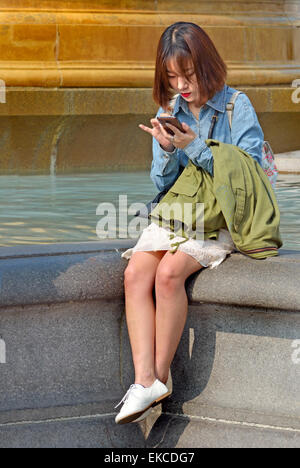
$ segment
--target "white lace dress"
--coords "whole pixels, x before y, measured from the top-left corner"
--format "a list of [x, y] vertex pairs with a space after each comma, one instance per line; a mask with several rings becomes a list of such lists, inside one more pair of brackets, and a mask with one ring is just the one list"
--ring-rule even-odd
[[[178, 250], [190, 255], [194, 258], [204, 267], [211, 269], [216, 267], [225, 260], [226, 256], [236, 250], [229, 231], [225, 229], [221, 229], [217, 240], [208, 240], [202, 241], [190, 239], [182, 243], [178, 246]], [[129, 260], [134, 252], [143, 251], [173, 250], [171, 244], [182, 241], [185, 239], [176, 235], [171, 241], [169, 236], [170, 232], [166, 229], [157, 225], [157, 224], [153, 222], [143, 230], [136, 244], [133, 248], [127, 249], [121, 256], [124, 258]]]

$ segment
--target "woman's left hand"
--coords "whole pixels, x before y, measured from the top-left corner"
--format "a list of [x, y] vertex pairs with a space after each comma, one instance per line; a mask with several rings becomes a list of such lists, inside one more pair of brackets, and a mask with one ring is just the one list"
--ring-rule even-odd
[[182, 122], [182, 126], [186, 133], [182, 132], [172, 125], [168, 123], [168, 127], [173, 131], [174, 135], [175, 136], [168, 135], [168, 139], [170, 139], [170, 142], [177, 148], [183, 149], [193, 141], [197, 136], [186, 123]]

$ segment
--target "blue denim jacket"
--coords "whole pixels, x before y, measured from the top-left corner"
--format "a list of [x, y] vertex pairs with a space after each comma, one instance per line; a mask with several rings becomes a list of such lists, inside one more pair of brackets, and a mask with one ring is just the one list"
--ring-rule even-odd
[[[173, 115], [190, 126], [193, 131], [198, 135], [192, 142], [183, 149], [176, 149], [171, 153], [164, 151], [154, 137], [153, 140], [153, 158], [150, 176], [154, 184], [159, 191], [170, 188], [174, 183], [180, 174], [180, 166], [185, 167], [190, 159], [194, 164], [201, 167], [213, 175], [213, 156], [211, 151], [204, 142], [207, 138], [215, 110], [219, 110], [218, 119], [215, 125], [212, 138], [221, 142], [235, 145], [241, 148], [251, 155], [262, 166], [262, 148], [264, 139], [264, 135], [253, 107], [248, 97], [243, 93], [237, 97], [234, 108], [232, 122], [232, 128], [230, 129], [226, 107], [232, 95], [237, 90], [225, 85], [223, 89], [219, 92], [201, 108], [198, 122], [189, 109], [186, 101], [179, 95], [175, 103]], [[157, 116], [165, 112], [161, 107], [157, 112]]]

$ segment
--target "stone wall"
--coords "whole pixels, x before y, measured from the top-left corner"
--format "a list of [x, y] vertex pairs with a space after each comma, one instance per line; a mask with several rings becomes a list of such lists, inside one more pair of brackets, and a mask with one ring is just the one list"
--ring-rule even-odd
[[169, 384], [173, 389], [173, 395], [143, 423], [118, 426], [114, 424], [115, 408], [133, 379], [133, 369], [124, 312], [123, 276], [127, 261], [120, 257], [122, 251], [132, 245], [132, 241], [118, 241], [9, 247], [0, 249], [0, 338], [6, 349], [6, 363], [0, 363], [0, 447], [296, 447], [300, 447], [300, 415], [299, 396], [300, 374], [300, 298], [299, 291], [300, 253], [293, 251], [280, 251], [281, 255], [267, 260], [253, 260], [236, 253], [214, 270], [206, 269], [191, 276], [186, 283], [189, 301], [189, 314], [184, 333], [173, 364]]
[[266, 138], [271, 141], [274, 151], [280, 153], [299, 149], [300, 102], [291, 100], [294, 90], [291, 85], [300, 78], [300, 2], [289, 0], [253, 2], [235, 1], [204, 1], [192, 0], [188, 2], [173, 0], [64, 1], [2, 0], [0, 7], [0, 77], [7, 85], [6, 103], [0, 105], [1, 152], [0, 169], [2, 174], [47, 174], [51, 169], [58, 173], [82, 171], [148, 169], [151, 161], [151, 142], [136, 126], [141, 122], [147, 122], [156, 111], [151, 95], [156, 47], [161, 33], [171, 23], [180, 20], [196, 22], [208, 32], [228, 65], [228, 84], [247, 92], [259, 116]]

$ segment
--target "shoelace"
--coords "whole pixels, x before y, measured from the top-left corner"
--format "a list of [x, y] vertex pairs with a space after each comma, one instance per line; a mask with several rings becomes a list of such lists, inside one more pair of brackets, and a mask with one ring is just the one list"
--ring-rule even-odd
[[115, 409], [128, 399], [129, 395], [134, 388], [137, 388], [137, 385], [136, 384], [132, 384], [129, 388], [128, 390], [122, 399], [115, 407]]

